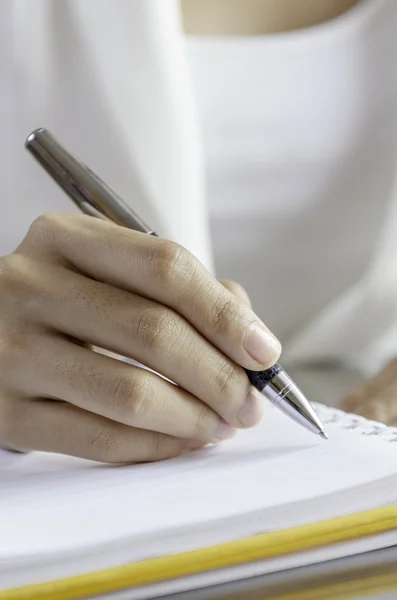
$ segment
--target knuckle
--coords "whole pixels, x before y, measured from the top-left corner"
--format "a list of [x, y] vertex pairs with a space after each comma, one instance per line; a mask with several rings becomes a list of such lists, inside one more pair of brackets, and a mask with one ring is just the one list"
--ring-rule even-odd
[[213, 304], [213, 311], [212, 324], [215, 333], [222, 335], [227, 335], [235, 328], [239, 321], [240, 307], [235, 299], [223, 297]]
[[129, 406], [134, 393], [134, 383], [132, 379], [122, 378], [112, 382], [108, 391], [108, 396], [115, 413], [123, 418], [127, 416], [129, 412]]
[[32, 239], [43, 245], [52, 245], [62, 225], [62, 221], [57, 213], [45, 213], [35, 219], [30, 226], [27, 237]]
[[0, 378], [2, 382], [23, 365], [29, 363], [34, 355], [35, 350], [31, 335], [32, 330], [27, 317], [34, 300], [39, 292], [38, 286], [29, 272], [29, 266], [23, 256], [13, 254], [0, 259]]
[[90, 454], [94, 456], [98, 461], [106, 463], [120, 462], [120, 458], [122, 450], [121, 447], [122, 441], [118, 435], [115, 427], [111, 425], [104, 425], [104, 426], [97, 428], [87, 440], [90, 450]]
[[241, 382], [245, 382], [241, 368], [235, 365], [226, 359], [221, 359], [213, 382], [213, 388], [216, 396], [222, 404], [222, 402], [229, 404], [231, 399], [236, 396], [236, 391], [239, 391]]
[[6, 314], [14, 314], [24, 312], [27, 306], [31, 305], [31, 301], [44, 291], [39, 289], [43, 278], [36, 277], [30, 261], [22, 255], [15, 253], [5, 257], [0, 260], [0, 314], [4, 316]]
[[132, 401], [128, 407], [129, 411], [132, 416], [134, 422], [143, 418], [150, 410], [151, 401], [154, 395], [154, 381], [152, 377], [149, 373], [142, 369], [142, 373], [136, 378], [133, 391]]
[[204, 439], [208, 437], [208, 433], [211, 429], [212, 422], [214, 419], [213, 411], [203, 403], [198, 409], [195, 417], [193, 425], [194, 437], [197, 437], [197, 439]]
[[0, 300], [2, 304], [10, 297], [15, 299], [15, 295], [21, 290], [21, 284], [24, 280], [23, 273], [18, 262], [17, 255], [11, 254], [0, 259]]
[[152, 253], [151, 262], [152, 269], [157, 280], [164, 284], [172, 284], [180, 280], [184, 280], [189, 272], [192, 259], [191, 255], [184, 247], [169, 241], [163, 241], [157, 244]]
[[6, 256], [5, 256], [0, 259], [0, 289], [7, 286], [8, 279], [13, 277], [14, 270], [13, 269], [13, 259], [11, 254]]
[[28, 336], [19, 331], [10, 327], [6, 330], [1, 331], [0, 336], [0, 381], [3, 385], [6, 379], [10, 379], [15, 372], [19, 372], [22, 368], [26, 368], [34, 356], [34, 349]]
[[148, 400], [152, 394], [153, 389], [152, 378], [142, 369], [143, 372], [133, 378], [122, 378], [116, 382], [113, 389], [110, 393], [111, 401], [114, 411], [124, 424], [131, 425], [135, 424], [149, 411]]
[[143, 347], [149, 350], [159, 358], [166, 352], [169, 352], [172, 347], [179, 338], [181, 334], [182, 327], [173, 311], [166, 308], [150, 308], [143, 313], [137, 325], [137, 334], [138, 340]]

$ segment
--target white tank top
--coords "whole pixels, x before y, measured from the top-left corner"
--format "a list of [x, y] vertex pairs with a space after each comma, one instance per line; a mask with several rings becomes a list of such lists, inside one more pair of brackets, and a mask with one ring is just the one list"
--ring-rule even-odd
[[397, 1], [393, 19], [386, 19], [380, 2], [365, 1], [337, 19], [307, 30], [252, 38], [190, 38], [187, 44], [193, 81], [205, 143], [209, 206], [216, 267], [219, 275], [239, 281], [249, 290], [254, 307], [285, 345], [309, 322], [362, 277], [373, 258], [389, 207], [397, 157]]
[[[45, 211], [73, 211], [71, 203], [23, 150], [23, 140], [33, 127], [45, 126], [95, 170], [159, 232], [185, 244], [206, 262], [206, 214], [201, 192], [201, 163], [194, 103], [204, 137], [208, 197], [217, 275], [238, 279], [249, 290], [255, 309], [283, 341], [285, 367], [300, 360], [358, 361], [369, 373], [397, 352], [397, 194], [392, 192], [397, 163], [397, 0], [362, 0], [349, 12], [323, 25], [295, 32], [248, 39], [190, 39], [186, 45], [180, 32], [177, 0], [63, 0], [1, 0], [0, 5], [0, 56], [2, 128], [0, 142], [0, 255], [14, 250], [32, 220]], [[139, 202], [140, 184], [153, 202]], [[188, 57], [192, 84], [186, 78], [185, 51]]]

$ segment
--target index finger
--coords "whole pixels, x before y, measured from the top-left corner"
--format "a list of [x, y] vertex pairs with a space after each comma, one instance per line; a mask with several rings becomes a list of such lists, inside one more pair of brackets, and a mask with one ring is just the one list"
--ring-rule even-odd
[[89, 277], [142, 296], [174, 309], [188, 321], [210, 342], [239, 365], [250, 370], [260, 370], [268, 368], [277, 361], [281, 352], [281, 345], [252, 310], [238, 301], [236, 297], [212, 276], [192, 254], [176, 243], [137, 232], [87, 216], [44, 215], [32, 225], [31, 238], [36, 241], [35, 247], [56, 249], [61, 258]]

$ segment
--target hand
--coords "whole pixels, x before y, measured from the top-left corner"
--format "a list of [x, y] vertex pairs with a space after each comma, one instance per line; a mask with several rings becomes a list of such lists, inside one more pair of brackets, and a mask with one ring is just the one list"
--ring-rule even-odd
[[[231, 437], [237, 428], [255, 426], [262, 414], [262, 398], [252, 389], [242, 368], [257, 370], [270, 367], [279, 357], [280, 345], [249, 307], [210, 275], [188, 251], [174, 243], [136, 232], [87, 216], [47, 215], [37, 219], [16, 251], [0, 260], [0, 446], [23, 451], [38, 450], [68, 454], [104, 462], [119, 463], [155, 460], [174, 456], [191, 448]], [[93, 351], [91, 345], [134, 359], [167, 378]]]
[[348, 412], [352, 412], [363, 416], [369, 419], [391, 425], [397, 425], [397, 359], [390, 363], [375, 377], [367, 381], [340, 400], [339, 407]]

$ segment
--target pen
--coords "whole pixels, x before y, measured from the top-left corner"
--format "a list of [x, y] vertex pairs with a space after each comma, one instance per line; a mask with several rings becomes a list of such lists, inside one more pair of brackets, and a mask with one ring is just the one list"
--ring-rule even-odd
[[[40, 128], [33, 131], [26, 140], [25, 146], [47, 172], [67, 194], [83, 213], [110, 221], [122, 226], [151, 235], [157, 236], [153, 229], [147, 226], [131, 208], [93, 172], [84, 164], [62, 147], [52, 135], [45, 128]], [[257, 372], [245, 370], [252, 385], [258, 390], [274, 405], [296, 422], [313, 433], [327, 439], [323, 425], [309, 402], [287, 373], [278, 363], [266, 370]]]

